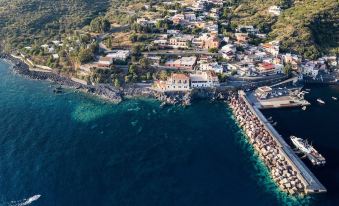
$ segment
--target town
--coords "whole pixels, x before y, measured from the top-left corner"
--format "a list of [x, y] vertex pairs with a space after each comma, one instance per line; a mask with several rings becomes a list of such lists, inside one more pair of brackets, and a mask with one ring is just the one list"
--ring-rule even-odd
[[[232, 5], [222, 0], [184, 0], [182, 1], [165, 1], [143, 4], [136, 10], [125, 11], [129, 16], [128, 23], [111, 22], [103, 16], [95, 17], [86, 27], [64, 33], [57, 38], [25, 45], [12, 51], [11, 56], [28, 66], [30, 71], [40, 74], [51, 74], [70, 80], [72, 84], [66, 83], [78, 89], [83, 89], [110, 99], [122, 100], [126, 96], [135, 96], [152, 93], [154, 97], [162, 101], [161, 107], [167, 103], [189, 105], [190, 99], [189, 95], [197, 91], [221, 90], [220, 94], [215, 91], [212, 101], [216, 98], [215, 94], [223, 96], [219, 100], [225, 100], [237, 123], [263, 162], [268, 168], [272, 178], [280, 189], [289, 195], [298, 196], [315, 193], [324, 193], [326, 189], [273, 127], [277, 122], [273, 123], [262, 114], [259, 109], [290, 107], [300, 107], [304, 110], [311, 104], [303, 98], [307, 92], [302, 90], [303, 83], [332, 84], [339, 83], [338, 55], [313, 55], [311, 51], [305, 51], [306, 55], [282, 48], [284, 41], [272, 38], [264, 27], [248, 24], [235, 24], [230, 22], [232, 15]], [[277, 5], [270, 5], [265, 11], [265, 15], [275, 18], [281, 16], [284, 8]], [[325, 158], [318, 154], [308, 155], [315, 163], [325, 164]], [[325, 104], [323, 100], [317, 99], [318, 103]], [[53, 91], [59, 93], [60, 86]], [[290, 82], [294, 83], [292, 87], [287, 86]], [[57, 83], [63, 84], [63, 80]], [[331, 99], [337, 100], [336, 96]]]
[[[22, 59], [31, 66], [33, 70], [48, 72], [55, 72], [68, 75], [76, 82], [87, 85], [108, 84], [119, 88], [125, 85], [142, 83], [152, 89], [161, 92], [183, 92], [201, 88], [235, 87], [236, 88], [257, 87], [263, 82], [282, 81], [292, 76], [298, 77], [298, 80], [321, 82], [336, 82], [338, 60], [336, 56], [324, 56], [315, 60], [309, 60], [300, 55], [281, 52], [279, 48], [282, 42], [272, 39], [253, 25], [230, 25], [228, 21], [228, 12], [230, 8], [221, 0], [198, 0], [196, 1], [171, 1], [154, 4], [146, 4], [129, 25], [122, 25], [114, 26], [103, 18], [94, 19], [87, 28], [69, 34], [60, 39], [55, 39], [40, 45], [27, 45], [16, 52], [15, 56]], [[267, 9], [267, 15], [279, 16], [283, 10], [278, 6], [273, 5]]]

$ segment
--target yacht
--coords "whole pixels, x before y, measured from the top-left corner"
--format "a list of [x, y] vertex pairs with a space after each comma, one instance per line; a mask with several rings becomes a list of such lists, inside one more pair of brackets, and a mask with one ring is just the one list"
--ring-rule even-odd
[[306, 155], [313, 165], [324, 165], [326, 162], [325, 158], [319, 153], [318, 152], [313, 146], [309, 144], [307, 140], [302, 139], [295, 136], [291, 136], [290, 138], [292, 142], [296, 147], [299, 150]]

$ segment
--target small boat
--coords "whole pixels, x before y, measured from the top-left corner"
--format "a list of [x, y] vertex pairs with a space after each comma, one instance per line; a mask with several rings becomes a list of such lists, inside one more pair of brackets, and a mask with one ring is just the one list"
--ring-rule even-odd
[[337, 98], [332, 96], [332, 98], [333, 100], [337, 101]]
[[308, 108], [305, 106], [303, 106], [302, 109], [304, 111]]
[[325, 100], [324, 102], [323, 100], [319, 98], [318, 97], [317, 102], [321, 104], [325, 104]]
[[57, 87], [52, 91], [55, 93], [62, 93], [62, 87], [60, 86], [58, 87]]
[[274, 126], [278, 125], [277, 124], [277, 122], [275, 122], [271, 125]]

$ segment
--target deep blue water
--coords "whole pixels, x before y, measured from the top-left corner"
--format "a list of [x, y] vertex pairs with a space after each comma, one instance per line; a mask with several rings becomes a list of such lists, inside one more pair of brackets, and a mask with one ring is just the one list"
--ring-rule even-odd
[[[291, 199], [280, 193], [267, 175], [267, 171], [258, 160], [235, 123], [225, 103], [195, 102], [192, 106], [185, 108], [175, 106], [160, 108], [159, 102], [147, 99], [129, 100], [117, 105], [111, 104], [87, 95], [75, 93], [71, 90], [61, 95], [54, 95], [50, 83], [26, 79], [12, 73], [8, 64], [0, 63], [0, 205], [23, 205], [30, 196], [41, 195], [39, 199], [31, 203], [32, 206], [89, 205], [126, 205], [141, 206], [160, 205], [164, 206], [183, 205], [205, 206], [210, 205], [313, 205], [323, 198], [337, 204], [333, 195], [310, 197], [302, 199]], [[326, 150], [320, 144], [330, 144], [334, 151], [337, 145], [331, 145], [331, 139], [326, 143], [316, 142], [320, 150]]]
[[[276, 128], [285, 138], [287, 142], [291, 142], [288, 138], [289, 136], [294, 135], [303, 138], [307, 138], [322, 155], [326, 158], [327, 162], [324, 167], [313, 167], [308, 160], [303, 160], [312, 170], [318, 178], [324, 185], [327, 189], [328, 193], [317, 198], [312, 203], [315, 205], [339, 205], [339, 101], [334, 101], [331, 96], [339, 98], [339, 86], [314, 86], [306, 85], [305, 89], [311, 89], [311, 92], [304, 97], [312, 104], [306, 111], [301, 110], [300, 108], [290, 109], [267, 110], [263, 111], [266, 116], [272, 116], [274, 121], [278, 122]], [[326, 102], [326, 104], [322, 105], [317, 102], [317, 98], [320, 98]]]

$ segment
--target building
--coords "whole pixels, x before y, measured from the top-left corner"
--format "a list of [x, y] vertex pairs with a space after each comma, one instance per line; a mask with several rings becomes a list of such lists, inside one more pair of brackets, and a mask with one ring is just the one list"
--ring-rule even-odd
[[196, 46], [197, 47], [205, 49], [218, 48], [219, 48], [220, 42], [219, 38], [218, 37], [214, 35], [210, 35], [205, 33], [206, 34], [204, 34], [197, 38], [193, 39], [192, 44]]
[[199, 69], [202, 71], [214, 71], [216, 73], [223, 73], [223, 66], [218, 64], [217, 62], [212, 62], [210, 63], [202, 63], [199, 65]]
[[167, 79], [166, 84], [166, 91], [186, 91], [190, 89], [189, 85], [190, 83], [190, 79], [188, 75], [184, 74], [172, 73], [170, 77]]
[[235, 33], [235, 36], [238, 43], [247, 43], [247, 42], [249, 39], [249, 37], [247, 33]]
[[174, 48], [188, 48], [190, 43], [190, 41], [191, 43], [194, 37], [190, 35], [181, 35], [179, 36], [175, 36], [169, 39], [169, 46], [173, 47]]
[[226, 53], [231, 51], [231, 52], [235, 53], [236, 51], [236, 46], [233, 44], [228, 44], [224, 46], [221, 48], [221, 51], [226, 52]]
[[105, 56], [108, 57], [109, 57], [115, 60], [117, 60], [126, 61], [127, 59], [130, 55], [130, 51], [128, 50], [116, 50], [114, 51], [113, 51]]
[[181, 14], [177, 14], [172, 17], [173, 24], [181, 24], [185, 22], [185, 15]]
[[257, 68], [257, 72], [261, 75], [270, 75], [282, 73], [282, 70], [283, 66], [281, 65], [276, 65], [269, 63], [261, 63]]
[[166, 68], [167, 67], [179, 69], [186, 70], [193, 70], [194, 66], [195, 66], [197, 61], [197, 57], [193, 56], [189, 57], [183, 57], [179, 59], [175, 60], [170, 60], [165, 63]]
[[218, 77], [214, 71], [197, 71], [196, 73], [192, 74], [190, 74], [191, 86], [191, 88], [203, 88], [214, 87], [219, 86], [219, 82]]
[[194, 12], [187, 12], [184, 14], [185, 20], [190, 21], [196, 21], [197, 20], [196, 15]]
[[100, 58], [98, 62], [98, 66], [101, 67], [110, 67], [113, 63], [113, 58], [111, 57], [100, 57]]
[[237, 26], [239, 27], [235, 30], [238, 32], [243, 33], [241, 32], [252, 34], [257, 34], [259, 31], [260, 30], [255, 28], [251, 25], [249, 26], [243, 25], [241, 26]]
[[281, 13], [281, 8], [278, 6], [274, 5], [274, 6], [269, 7], [268, 12], [273, 15], [275, 16], [279, 16]]
[[262, 86], [264, 87], [260, 87], [255, 90], [255, 96], [260, 99], [264, 99], [268, 97], [272, 92], [272, 88], [267, 86]]
[[277, 56], [279, 53], [279, 41], [272, 41], [268, 43], [266, 43], [261, 45], [264, 51], [265, 51], [273, 55], [273, 56]]

